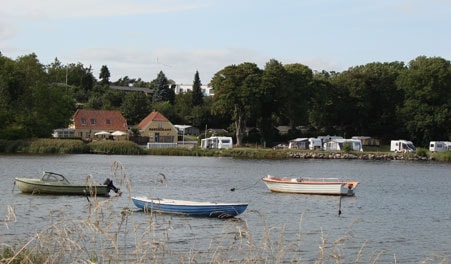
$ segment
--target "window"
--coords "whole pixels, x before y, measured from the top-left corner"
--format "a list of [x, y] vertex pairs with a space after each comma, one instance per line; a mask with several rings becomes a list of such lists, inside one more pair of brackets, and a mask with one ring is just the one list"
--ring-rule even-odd
[[96, 120], [94, 118], [91, 118], [90, 122], [91, 120], [91, 125], [95, 125], [96, 124]]
[[86, 125], [86, 119], [84, 118], [81, 119], [81, 124], [84, 125]]
[[106, 124], [109, 125], [111, 124], [110, 119], [106, 119]]

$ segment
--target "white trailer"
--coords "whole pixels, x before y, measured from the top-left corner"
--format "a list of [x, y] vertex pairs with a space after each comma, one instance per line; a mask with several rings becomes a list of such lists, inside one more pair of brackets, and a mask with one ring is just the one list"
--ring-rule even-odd
[[322, 148], [322, 140], [318, 138], [310, 138], [308, 139], [309, 143], [309, 149], [312, 150], [317, 150], [315, 149], [321, 150]]
[[450, 151], [451, 149], [451, 142], [447, 141], [431, 141], [429, 145], [429, 151], [433, 152], [437, 152]]
[[201, 148], [204, 149], [229, 149], [233, 148], [233, 140], [231, 137], [219, 136], [214, 136], [209, 138], [203, 139], [201, 141]]
[[411, 141], [403, 140], [391, 140], [390, 151], [399, 152], [404, 152], [402, 153], [411, 152], [416, 152], [416, 148], [412, 142]]

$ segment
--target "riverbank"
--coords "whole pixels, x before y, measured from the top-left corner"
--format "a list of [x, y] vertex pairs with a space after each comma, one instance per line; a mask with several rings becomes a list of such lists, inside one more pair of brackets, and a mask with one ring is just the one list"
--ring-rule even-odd
[[433, 156], [420, 156], [415, 154], [407, 153], [361, 153], [357, 154], [351, 153], [346, 153], [324, 152], [295, 152], [288, 155], [292, 158], [309, 159], [350, 159], [373, 160], [414, 160], [431, 161], [438, 160]]
[[252, 147], [248, 147], [228, 149], [201, 149], [197, 147], [191, 148], [182, 147], [172, 148], [159, 148], [149, 149], [129, 141], [97, 141], [86, 143], [77, 139], [34, 139], [30, 140], [10, 141], [0, 140], [0, 153], [47, 154], [96, 154], [119, 155], [154, 155], [177, 156], [198, 156], [229, 157], [241, 159], [287, 159], [291, 158], [302, 159], [349, 159], [372, 160], [400, 160], [423, 161], [432, 161], [451, 162], [451, 151], [435, 153], [419, 148], [416, 153], [397, 153], [385, 151], [366, 151], [362, 152], [330, 151], [321, 151], [299, 150], [285, 149], [275, 150], [270, 148]]

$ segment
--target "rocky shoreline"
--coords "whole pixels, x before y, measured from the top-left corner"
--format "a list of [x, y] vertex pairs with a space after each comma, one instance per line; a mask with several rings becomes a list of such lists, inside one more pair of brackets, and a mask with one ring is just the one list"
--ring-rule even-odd
[[390, 154], [385, 153], [379, 154], [371, 153], [365, 154], [361, 154], [357, 155], [352, 153], [347, 153], [325, 152], [291, 152], [287, 154], [292, 158], [305, 159], [349, 159], [372, 160], [398, 160], [421, 161], [431, 161], [435, 160], [431, 157], [426, 157], [415, 155], [398, 153]]

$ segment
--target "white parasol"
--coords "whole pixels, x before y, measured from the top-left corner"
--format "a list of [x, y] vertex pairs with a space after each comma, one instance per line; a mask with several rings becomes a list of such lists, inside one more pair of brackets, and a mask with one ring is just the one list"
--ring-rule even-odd
[[116, 136], [123, 136], [127, 135], [127, 133], [123, 131], [113, 131], [115, 132], [111, 133], [111, 135]]
[[98, 136], [99, 135], [110, 135], [110, 133], [106, 131], [101, 131], [94, 134], [94, 135]]

